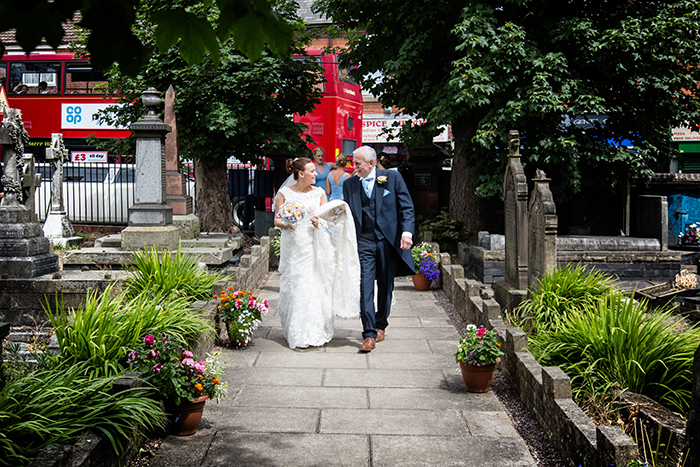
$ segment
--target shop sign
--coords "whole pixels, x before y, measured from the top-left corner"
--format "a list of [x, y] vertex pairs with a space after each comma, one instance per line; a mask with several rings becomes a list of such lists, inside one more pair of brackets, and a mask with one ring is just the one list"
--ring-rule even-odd
[[97, 112], [116, 104], [78, 103], [61, 103], [61, 129], [67, 130], [76, 129], [126, 129], [117, 127], [117, 126], [99, 122], [97, 118]]
[[71, 151], [71, 162], [103, 163], [107, 162], [107, 151]]
[[[391, 134], [395, 136], [399, 131], [399, 127], [408, 121], [411, 118], [407, 116], [400, 116], [396, 118], [377, 117], [373, 117], [365, 115], [362, 122], [362, 140], [363, 144], [374, 143], [401, 142], [394, 138], [389, 142], [389, 135], [383, 132], [386, 129], [391, 129]], [[441, 133], [434, 138], [434, 142], [449, 142], [448, 126], [444, 125], [439, 128], [441, 128]], [[413, 119], [413, 125], [421, 125], [425, 123], [425, 119]], [[398, 124], [396, 128], [392, 128], [394, 124]]]
[[692, 131], [689, 127], [681, 127], [677, 128], [672, 128], [672, 141], [676, 142], [685, 141], [700, 141], [700, 133], [696, 131]]

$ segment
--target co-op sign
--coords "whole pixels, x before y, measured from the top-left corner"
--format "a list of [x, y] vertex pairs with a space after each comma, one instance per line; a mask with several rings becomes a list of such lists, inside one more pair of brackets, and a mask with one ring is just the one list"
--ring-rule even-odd
[[99, 122], [97, 118], [97, 112], [115, 104], [99, 103], [63, 103], [61, 106], [61, 129], [65, 130], [78, 129], [90, 130], [107, 129], [123, 129], [114, 125]]
[[[400, 126], [407, 122], [410, 117], [406, 116], [398, 116], [394, 118], [390, 117], [388, 118], [381, 115], [374, 116], [370, 115], [364, 115], [362, 123], [362, 144], [375, 143], [400, 142], [395, 138], [391, 141], [388, 140], [389, 137], [384, 130], [391, 130], [391, 135], [398, 135], [399, 127], [393, 128], [392, 126], [396, 123]], [[441, 133], [432, 139], [435, 142], [449, 142], [449, 135], [447, 126], [441, 126]], [[424, 119], [417, 118], [412, 120], [414, 125], [420, 125], [426, 122]]]

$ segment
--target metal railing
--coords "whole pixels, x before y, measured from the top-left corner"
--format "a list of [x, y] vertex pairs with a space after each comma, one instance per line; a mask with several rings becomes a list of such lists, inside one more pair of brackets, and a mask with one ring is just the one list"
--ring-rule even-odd
[[[104, 163], [103, 164], [68, 162], [63, 165], [63, 205], [69, 219], [75, 223], [118, 225], [128, 225], [128, 211], [135, 201], [135, 166], [131, 164]], [[229, 195], [232, 200], [245, 200], [253, 203], [255, 209], [269, 210], [274, 191], [272, 172], [238, 165], [230, 165], [228, 173], [228, 183]], [[36, 170], [41, 176], [41, 182], [35, 193], [35, 208], [39, 221], [44, 222], [51, 208], [51, 163], [35, 163]], [[191, 164], [182, 166], [186, 181], [186, 193], [195, 198], [194, 172]]]

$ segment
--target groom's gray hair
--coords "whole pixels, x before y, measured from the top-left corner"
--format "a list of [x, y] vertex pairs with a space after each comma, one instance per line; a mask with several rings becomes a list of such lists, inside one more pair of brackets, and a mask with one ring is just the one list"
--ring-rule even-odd
[[368, 146], [362, 146], [353, 151], [353, 157], [359, 155], [363, 156], [365, 162], [373, 161], [376, 164], [377, 159], [376, 152], [372, 147]]

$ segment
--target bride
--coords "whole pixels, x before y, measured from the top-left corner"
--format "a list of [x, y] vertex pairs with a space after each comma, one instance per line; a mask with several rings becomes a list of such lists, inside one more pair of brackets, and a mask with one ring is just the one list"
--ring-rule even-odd
[[305, 157], [292, 161], [288, 159], [287, 164], [296, 183], [279, 189], [275, 204], [275, 225], [282, 229], [280, 248], [280, 299], [278, 309], [284, 335], [291, 349], [299, 347], [322, 346], [333, 338], [335, 330], [334, 315], [343, 318], [354, 318], [359, 316], [360, 273], [354, 224], [348, 205], [340, 200], [328, 203], [324, 189], [314, 187], [316, 173], [313, 162]]

